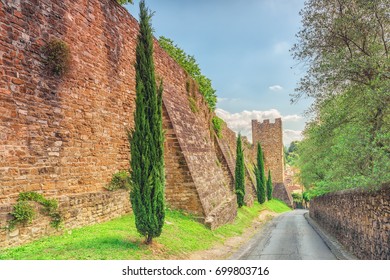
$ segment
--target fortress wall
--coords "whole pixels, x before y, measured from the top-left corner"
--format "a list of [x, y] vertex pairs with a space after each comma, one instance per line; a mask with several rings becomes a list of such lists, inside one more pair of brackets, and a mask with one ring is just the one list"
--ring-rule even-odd
[[[127, 11], [113, 0], [26, 0], [22, 1], [0, 0], [0, 210], [0, 225], [5, 225], [9, 217], [9, 213], [20, 192], [37, 191], [50, 198], [58, 198], [61, 211], [75, 213], [67, 218], [65, 226], [72, 228], [113, 218], [129, 211], [128, 193], [107, 192], [104, 188], [115, 172], [129, 168], [129, 148], [126, 131], [134, 127], [135, 95], [135, 52], [138, 23]], [[230, 190], [222, 169], [216, 164], [217, 158], [210, 128], [211, 115], [203, 98], [195, 87], [190, 93], [186, 88], [189, 79], [184, 71], [155, 43], [156, 76], [164, 80], [164, 128], [168, 129], [165, 151], [167, 182], [166, 193], [168, 205], [194, 213], [212, 228], [232, 220], [236, 214], [235, 196]], [[69, 71], [62, 77], [53, 76], [46, 70], [42, 48], [52, 39], [61, 39], [70, 47], [71, 57]], [[19, 232], [8, 233], [0, 229], [0, 244], [20, 244], [51, 231], [42, 231], [35, 228], [33, 232], [40, 232], [29, 237]], [[189, 101], [189, 95], [196, 101], [197, 112], [192, 112]], [[78, 202], [66, 204], [68, 200]], [[40, 227], [49, 227], [47, 223]]]

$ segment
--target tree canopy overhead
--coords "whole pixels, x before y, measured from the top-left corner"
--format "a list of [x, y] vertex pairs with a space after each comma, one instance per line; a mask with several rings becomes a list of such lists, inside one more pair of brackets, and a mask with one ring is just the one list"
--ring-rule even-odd
[[304, 139], [299, 143], [297, 152], [298, 158], [297, 163], [301, 170], [301, 178], [306, 188], [315, 188], [318, 194], [339, 189], [354, 187], [378, 187], [382, 184], [390, 181], [390, 100], [390, 4], [389, 0], [308, 0], [301, 12], [302, 20], [302, 28], [297, 35], [298, 41], [292, 49], [293, 57], [305, 66], [306, 74], [301, 80], [293, 97], [293, 102], [304, 96], [315, 98], [310, 112], [315, 116], [307, 125], [304, 131]]
[[304, 64], [307, 70], [306, 74], [301, 80], [293, 100], [297, 100], [302, 96], [314, 97], [316, 101], [320, 101], [335, 93], [342, 92], [352, 86], [369, 86], [375, 89], [381, 83], [390, 80], [389, 54], [390, 48], [390, 18], [389, 14], [390, 2], [385, 0], [308, 0], [301, 11], [302, 21], [302, 28], [297, 35], [298, 41], [292, 49], [293, 57]]

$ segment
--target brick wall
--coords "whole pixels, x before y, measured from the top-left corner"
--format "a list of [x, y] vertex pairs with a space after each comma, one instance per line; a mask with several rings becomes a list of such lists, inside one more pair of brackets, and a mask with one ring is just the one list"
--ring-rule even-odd
[[[135, 73], [134, 67], [136, 40], [138, 25], [135, 19], [114, 0], [26, 0], [22, 1], [0, 0], [0, 216], [3, 224], [19, 193], [25, 191], [37, 191], [61, 201], [76, 199], [78, 209], [93, 207], [102, 207], [114, 199], [119, 203], [109, 211], [98, 211], [94, 214], [78, 214], [81, 218], [65, 220], [65, 225], [70, 228], [97, 222], [118, 216], [129, 210], [127, 193], [124, 200], [118, 200], [117, 193], [107, 192], [104, 188], [114, 172], [129, 168], [129, 149], [126, 131], [134, 126], [133, 113], [135, 109]], [[194, 213], [212, 228], [232, 220], [236, 214], [235, 197], [221, 167], [216, 165], [217, 157], [210, 130], [211, 115], [203, 98], [195, 87], [190, 93], [185, 89], [189, 79], [184, 71], [155, 43], [156, 76], [164, 80], [164, 127], [167, 131], [165, 147], [166, 174], [167, 178], [166, 197], [169, 206]], [[60, 78], [50, 75], [45, 68], [42, 47], [53, 38], [64, 40], [71, 49], [70, 71]], [[12, 244], [20, 244], [29, 239], [14, 233]], [[10, 237], [5, 231], [0, 231], [0, 244], [7, 244]], [[195, 101], [198, 111], [192, 113], [189, 103], [189, 93]], [[47, 230], [34, 228], [34, 232], [44, 235]], [[89, 198], [78, 200], [79, 196]]]
[[282, 125], [281, 118], [276, 118], [274, 123], [270, 123], [270, 120], [265, 120], [261, 123], [256, 120], [252, 120], [252, 137], [254, 146], [252, 152], [253, 156], [253, 160], [255, 160], [257, 153], [257, 143], [260, 142], [264, 156], [265, 173], [268, 177], [268, 171], [271, 170], [272, 181], [274, 186], [273, 197], [277, 198], [285, 202], [287, 205], [292, 206], [292, 197], [285, 185], [284, 170], [284, 157]]
[[271, 171], [272, 178], [274, 183], [284, 183], [284, 160], [283, 151], [282, 128], [281, 118], [276, 118], [274, 123], [270, 123], [270, 120], [265, 120], [261, 123], [255, 120], [252, 120], [252, 136], [254, 147], [254, 154], [257, 155], [257, 143], [260, 142], [264, 155], [265, 161], [264, 159], [265, 169], [266, 174], [268, 177], [268, 170], [272, 170]]
[[181, 148], [171, 121], [170, 120], [164, 105], [163, 115], [164, 113], [164, 122], [163, 127], [165, 131], [164, 156], [165, 154], [165, 165], [170, 167], [166, 171], [166, 185], [165, 194], [167, 206], [174, 209], [181, 209], [189, 212], [198, 217], [204, 217], [204, 213], [196, 187], [192, 179], [192, 176]]
[[[222, 138], [215, 138], [215, 142], [216, 148], [219, 152], [216, 154], [220, 156], [218, 158], [226, 175], [230, 175], [230, 187], [234, 193], [235, 187], [235, 179], [236, 149], [236, 144], [237, 138], [236, 134], [232, 130], [227, 127], [226, 123], [222, 123], [221, 128], [222, 128], [221, 132]], [[245, 164], [245, 194], [244, 201], [246, 206], [252, 206], [255, 200], [256, 196], [256, 192], [254, 179], [254, 175], [252, 171], [253, 166], [249, 157], [252, 153], [252, 146], [243, 136], [242, 140]]]
[[[60, 234], [65, 233], [70, 229], [78, 227], [81, 225], [88, 225], [109, 220], [115, 217], [129, 213], [131, 209], [128, 192], [123, 190], [119, 190], [114, 192], [103, 192], [81, 193], [70, 196], [62, 196], [58, 198], [60, 214], [64, 219], [63, 228], [57, 230], [50, 226], [50, 218], [40, 213], [38, 208], [36, 212], [37, 214], [32, 224], [25, 226], [19, 226], [11, 231], [2, 230], [0, 233], [0, 247], [7, 247], [20, 245], [30, 241], [38, 239], [43, 236]], [[8, 213], [12, 211], [12, 205], [0, 206], [0, 227], [7, 227], [7, 221], [12, 218]]]
[[337, 238], [337, 240], [360, 259], [375, 259], [390, 260], [390, 185], [385, 185], [380, 190], [374, 191], [369, 191], [358, 189], [342, 191], [329, 194], [311, 200], [310, 205], [310, 216], [314, 219], [329, 232]]

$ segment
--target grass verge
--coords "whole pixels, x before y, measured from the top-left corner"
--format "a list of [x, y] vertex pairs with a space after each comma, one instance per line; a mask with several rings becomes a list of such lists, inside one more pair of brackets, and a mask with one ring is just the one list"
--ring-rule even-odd
[[168, 210], [166, 214], [166, 222], [161, 236], [155, 239], [153, 244], [149, 246], [143, 244], [144, 237], [139, 236], [134, 225], [134, 215], [128, 215], [103, 223], [72, 230], [60, 236], [50, 236], [28, 244], [8, 249], [0, 249], [0, 259], [47, 260], [83, 260], [88, 259], [97, 260], [120, 259], [185, 259], [188, 254], [196, 251], [208, 249], [217, 244], [222, 244], [227, 238], [239, 235], [249, 226], [262, 210], [267, 210], [279, 213], [291, 210], [282, 202], [274, 199], [261, 205], [256, 202], [252, 207], [243, 207], [238, 210], [237, 216], [233, 223], [225, 225], [213, 231], [207, 229], [204, 225], [197, 222], [190, 216], [182, 212]]

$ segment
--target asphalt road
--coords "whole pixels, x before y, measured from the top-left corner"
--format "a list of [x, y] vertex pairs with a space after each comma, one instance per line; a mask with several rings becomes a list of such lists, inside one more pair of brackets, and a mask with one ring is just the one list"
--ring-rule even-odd
[[282, 214], [271, 221], [246, 244], [236, 253], [230, 259], [239, 259], [256, 260], [260, 259], [273, 260], [334, 260], [336, 258], [321, 238], [308, 222], [303, 215], [308, 210], [296, 210]]

